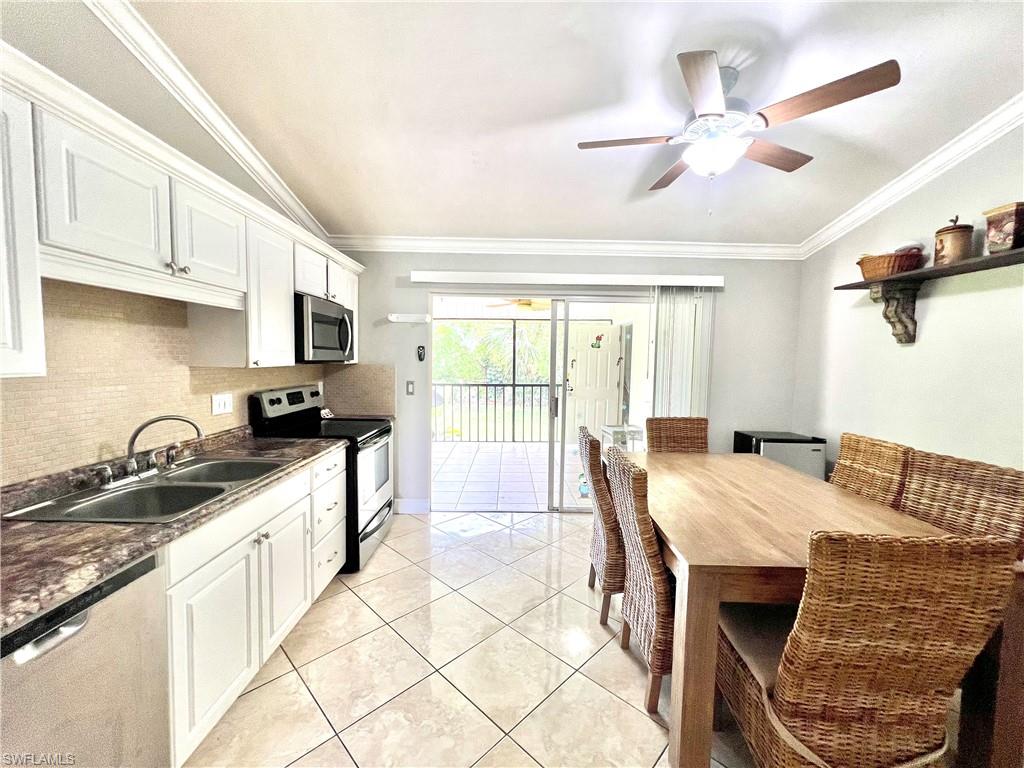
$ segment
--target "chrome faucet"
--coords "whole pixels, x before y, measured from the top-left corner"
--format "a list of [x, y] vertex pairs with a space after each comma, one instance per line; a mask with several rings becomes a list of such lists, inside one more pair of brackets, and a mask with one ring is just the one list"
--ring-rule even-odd
[[[166, 421], [180, 421], [191, 425], [196, 431], [198, 439], [204, 438], [205, 434], [203, 430], [197, 422], [190, 418], [185, 416], [169, 414], [159, 416], [146, 420], [134, 430], [129, 439], [127, 450], [127, 460], [129, 472], [133, 474], [139, 469], [135, 457], [135, 443], [142, 432], [148, 427], [155, 423]], [[180, 444], [175, 443], [174, 446], [180, 448]]]

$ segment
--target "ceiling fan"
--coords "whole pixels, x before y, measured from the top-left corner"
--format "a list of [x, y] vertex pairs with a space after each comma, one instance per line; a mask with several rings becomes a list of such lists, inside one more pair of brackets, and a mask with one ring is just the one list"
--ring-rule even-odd
[[729, 170], [742, 157], [788, 172], [796, 170], [812, 160], [811, 155], [744, 134], [760, 131], [894, 86], [900, 82], [901, 74], [898, 62], [890, 60], [755, 111], [744, 100], [728, 96], [740, 73], [733, 67], [719, 67], [716, 51], [703, 50], [679, 53], [677, 59], [694, 108], [681, 133], [673, 135], [579, 142], [578, 149], [587, 149], [648, 144], [686, 145], [682, 156], [650, 187], [651, 191], [667, 187], [688, 169], [704, 177], [714, 177]]

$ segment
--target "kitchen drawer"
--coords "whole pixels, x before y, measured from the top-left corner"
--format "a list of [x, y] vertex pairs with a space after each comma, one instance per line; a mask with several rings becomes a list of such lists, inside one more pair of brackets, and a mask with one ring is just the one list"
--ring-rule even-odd
[[283, 511], [310, 494], [310, 476], [308, 471], [301, 471], [277, 483], [182, 537], [171, 542], [167, 547], [167, 563], [168, 585], [173, 585], [219, 555], [235, 543], [248, 536]]
[[315, 600], [338, 572], [345, 560], [346, 532], [346, 527], [343, 521], [335, 526], [313, 550], [313, 600]]
[[342, 472], [332, 477], [314, 490], [312, 495], [313, 501], [313, 519], [312, 526], [314, 542], [318, 542], [338, 523], [344, 520], [346, 512], [346, 472]]
[[318, 460], [313, 464], [312, 477], [312, 482], [313, 488], [317, 488], [328, 480], [337, 475], [345, 470], [345, 454], [344, 449], [334, 451]]

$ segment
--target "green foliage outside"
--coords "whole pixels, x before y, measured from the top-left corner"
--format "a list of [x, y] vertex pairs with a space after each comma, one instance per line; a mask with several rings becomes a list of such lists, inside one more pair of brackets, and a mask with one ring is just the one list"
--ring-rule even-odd
[[[433, 381], [438, 384], [486, 383], [491, 384], [542, 384], [548, 382], [550, 346], [550, 320], [495, 320], [447, 320], [435, 319], [432, 324], [433, 334]], [[512, 378], [513, 326], [516, 334], [516, 361], [515, 382]]]

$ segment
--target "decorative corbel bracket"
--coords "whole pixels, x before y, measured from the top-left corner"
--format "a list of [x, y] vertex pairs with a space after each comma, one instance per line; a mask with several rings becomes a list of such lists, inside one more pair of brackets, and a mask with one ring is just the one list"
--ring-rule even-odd
[[921, 283], [909, 282], [895, 282], [875, 283], [870, 286], [869, 298], [876, 303], [883, 302], [883, 316], [892, 328], [892, 334], [899, 344], [911, 344], [915, 342], [917, 325], [915, 317], [916, 299]]

